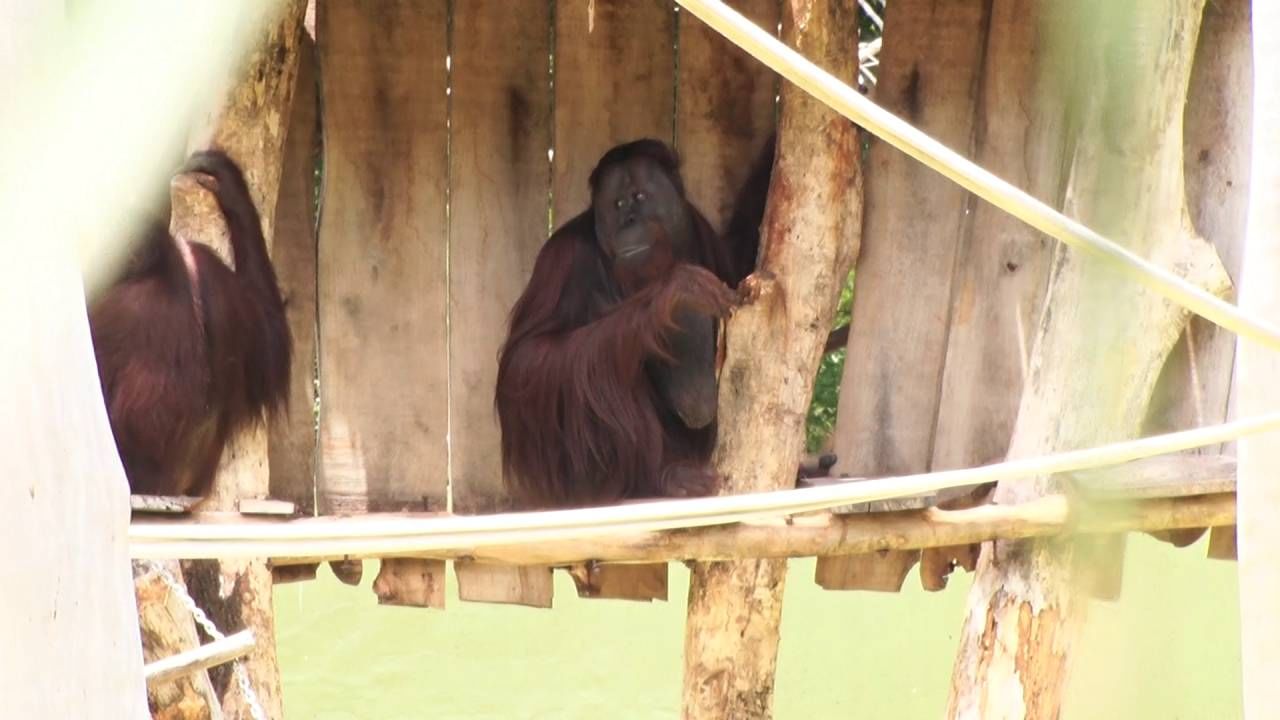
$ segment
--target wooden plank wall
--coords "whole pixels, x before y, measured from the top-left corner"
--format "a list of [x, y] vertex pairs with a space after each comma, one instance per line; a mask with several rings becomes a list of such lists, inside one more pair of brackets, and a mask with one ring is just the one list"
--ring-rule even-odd
[[[317, 5], [324, 132], [324, 174], [318, 258], [321, 411], [318, 503], [321, 513], [447, 509], [448, 463], [448, 377], [446, 348], [447, 246], [447, 0], [334, 0]], [[374, 588], [384, 603], [443, 606], [444, 563], [418, 560], [386, 560]]]
[[[513, 509], [501, 484], [499, 435], [492, 404], [496, 359], [510, 307], [525, 284], [552, 217], [557, 225], [588, 207], [588, 174], [604, 151], [618, 143], [649, 136], [680, 146], [691, 196], [717, 226], [726, 221], [735, 192], [773, 128], [777, 80], [769, 71], [664, 0], [573, 2], [476, 0], [472, 3], [318, 0], [315, 25], [323, 172], [318, 228], [312, 225], [310, 145], [314, 143], [316, 98], [300, 88], [299, 112], [292, 118], [291, 159], [280, 220], [288, 239], [279, 264], [298, 352], [290, 419], [273, 428], [273, 495], [319, 514], [417, 510], [481, 513]], [[548, 568], [509, 569], [457, 563], [456, 574], [462, 599], [549, 607], [553, 580]], [[383, 602], [440, 607], [444, 597], [443, 564], [397, 559], [385, 562], [375, 588]], [[574, 574], [583, 595], [665, 600], [666, 565], [584, 567]], [[776, 30], [779, 0], [741, 0], [733, 4], [771, 31]], [[313, 356], [319, 373], [319, 434], [311, 427]], [[334, 568], [342, 580], [360, 582], [359, 562]]]
[[[482, 0], [454, 4], [454, 37], [467, 39], [453, 44], [451, 81], [450, 344], [453, 509], [461, 513], [482, 513], [515, 509], [507, 500], [502, 486], [500, 442], [493, 402], [498, 350], [505, 336], [507, 316], [531, 272], [538, 251], [546, 237], [548, 215], [552, 103], [550, 65], [550, 3]], [[461, 598], [549, 607], [552, 599], [552, 576], [549, 568], [486, 567], [459, 561], [454, 565]]]

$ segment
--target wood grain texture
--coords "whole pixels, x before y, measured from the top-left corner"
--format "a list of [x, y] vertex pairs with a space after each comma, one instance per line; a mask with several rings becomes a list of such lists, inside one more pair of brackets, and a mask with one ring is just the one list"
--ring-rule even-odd
[[[616, 144], [649, 136], [670, 143], [674, 141], [676, 35], [674, 5], [664, 0], [596, 0], [592, 2], [564, 2], [556, 4], [555, 31], [555, 90], [553, 182], [553, 223], [559, 226], [589, 206], [588, 176], [603, 153]], [[666, 598], [666, 565], [599, 568], [600, 580], [622, 597], [643, 600]], [[586, 586], [580, 593], [590, 597], [591, 588]]]
[[446, 226], [446, 4], [444, 0], [360, 2], [333, 0], [317, 7], [325, 131], [323, 209], [319, 241], [319, 312], [321, 332], [321, 454], [319, 511], [444, 510], [447, 483]]
[[[967, 192], [891, 146], [872, 139], [867, 174], [863, 247], [856, 271], [857, 279], [834, 445], [839, 460], [836, 471], [862, 477], [928, 471], [947, 344], [953, 273], [966, 222]], [[989, 2], [937, 4], [928, 0], [896, 0], [886, 8], [884, 42], [874, 95], [880, 104], [960, 153], [970, 152], [974, 114], [989, 17]], [[911, 550], [868, 557], [819, 558], [817, 580], [825, 588], [897, 591], [920, 554]]]
[[316, 153], [318, 149], [316, 51], [314, 44], [304, 32], [298, 47], [298, 69], [289, 129], [285, 142], [279, 201], [277, 205], [272, 259], [284, 300], [293, 346], [288, 415], [272, 418], [268, 440], [271, 497], [291, 501], [299, 513], [310, 515], [315, 513], [315, 475], [317, 444], [314, 409], [316, 397], [315, 379], [317, 336], [316, 294], [317, 252], [315, 228]]
[[[970, 198], [951, 297], [945, 359], [930, 469], [936, 470], [975, 466], [1003, 459], [1009, 443], [1031, 349], [1032, 333], [1041, 311], [1054, 242], [1021, 221], [987, 203]], [[973, 159], [980, 165], [1058, 209], [1066, 179], [1060, 168], [1064, 146], [1055, 139], [1061, 136], [1065, 113], [1052, 111], [1067, 102], [1066, 97], [1035, 86], [1035, 60], [1040, 41], [1040, 27], [1032, 21], [1040, 0], [997, 0], [991, 6], [974, 123]], [[929, 548], [921, 555], [921, 583], [929, 591], [945, 588], [948, 574], [956, 567], [974, 569], [979, 547]], [[991, 488], [957, 488], [939, 494], [941, 506], [957, 508], [984, 502]], [[1045, 112], [1028, 112], [1031, 107], [1046, 107]]]
[[[323, 213], [319, 233], [318, 314], [322, 337], [320, 349], [321, 412], [318, 508], [321, 513], [390, 510], [445, 510], [448, 484], [447, 232], [445, 207], [447, 183], [447, 2], [443, 0], [361, 2], [334, 0], [316, 6], [325, 129]], [[378, 594], [382, 602], [434, 604], [436, 596], [420, 592], [423, 573], [431, 575], [429, 586], [444, 588], [444, 563], [384, 565], [380, 578], [389, 590]], [[401, 583], [392, 580], [399, 567], [408, 573]]]
[[[550, 69], [551, 15], [549, 3], [471, 0], [454, 5], [453, 25], [456, 41], [452, 57], [451, 168], [449, 339], [452, 496], [455, 513], [481, 513], [516, 509], [507, 496], [502, 480], [500, 434], [493, 406], [498, 352], [506, 334], [508, 314], [530, 276], [537, 253], [546, 238], [549, 203], [552, 100]], [[551, 569], [483, 566], [464, 562], [454, 564], [460, 595], [464, 600], [514, 603], [549, 608], [553, 589]]]

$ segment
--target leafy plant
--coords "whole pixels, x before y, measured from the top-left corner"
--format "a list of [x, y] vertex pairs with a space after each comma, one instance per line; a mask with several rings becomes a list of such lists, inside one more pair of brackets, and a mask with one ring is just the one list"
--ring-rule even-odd
[[[815, 378], [813, 394], [806, 422], [806, 450], [811, 453], [820, 451], [834, 429], [838, 412], [838, 401], [846, 350], [842, 348], [823, 357]], [[850, 323], [855, 275], [851, 272], [845, 282], [837, 309], [834, 328]]]

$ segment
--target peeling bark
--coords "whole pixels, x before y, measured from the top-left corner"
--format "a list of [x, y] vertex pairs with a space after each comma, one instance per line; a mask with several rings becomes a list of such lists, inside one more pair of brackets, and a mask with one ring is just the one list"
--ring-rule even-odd
[[[816, 372], [842, 284], [856, 256], [861, 222], [861, 178], [856, 127], [794, 86], [783, 87], [777, 158], [762, 233], [762, 249], [756, 272], [743, 283], [743, 304], [726, 325], [725, 361], [720, 375], [719, 436], [714, 461], [724, 480], [723, 493], [735, 493], [782, 488], [794, 482], [794, 470], [802, 454], [806, 413]], [[686, 634], [683, 716], [687, 718], [770, 718], [786, 566], [782, 560], [693, 563]], [[851, 85], [857, 72], [856, 0], [788, 0], [783, 6], [783, 40]]]
[[[1070, 126], [1080, 135], [1066, 166], [1070, 175], [1065, 212], [1211, 291], [1225, 294], [1230, 283], [1214, 249], [1193, 231], [1184, 198], [1182, 118], [1203, 0], [1181, 0], [1166, 5], [1090, 3], [1046, 6], [1038, 20], [1046, 25], [1047, 46], [1040, 70], [1040, 82], [1055, 83], [1072, 98]], [[1188, 319], [1188, 314], [1114, 271], [1106, 261], [1058, 248], [1045, 307], [1037, 329], [1030, 369], [1014, 430], [1008, 457], [1025, 457], [1138, 436], [1160, 370]], [[949, 718], [1058, 718], [1071, 650], [1086, 610], [1081, 581], [1072, 571], [1081, 550], [1066, 541], [995, 542], [980, 559], [953, 676]], [[1025, 502], [1058, 489], [1059, 478], [999, 485], [993, 498], [998, 504]]]

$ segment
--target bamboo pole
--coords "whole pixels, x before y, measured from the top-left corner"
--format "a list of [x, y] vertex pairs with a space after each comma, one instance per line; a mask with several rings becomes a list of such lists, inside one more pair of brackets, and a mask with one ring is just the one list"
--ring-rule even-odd
[[[1234, 493], [1213, 494], [1093, 503], [1055, 495], [1012, 506], [991, 505], [961, 510], [920, 509], [911, 511], [839, 515], [825, 512], [788, 518], [658, 532], [591, 534], [544, 539], [539, 536], [513, 537], [504, 544], [471, 545], [463, 538], [444, 538], [456, 544], [444, 544], [432, 536], [403, 536], [354, 540], [344, 537], [342, 528], [354, 519], [329, 516], [288, 521], [333, 530], [333, 537], [289, 540], [259, 538], [207, 541], [177, 539], [134, 546], [134, 553], [152, 559], [232, 557], [268, 557], [274, 567], [345, 559], [416, 556], [445, 560], [469, 560], [498, 565], [568, 565], [587, 562], [632, 563], [788, 558], [922, 548], [1073, 533], [1089, 534], [1231, 525], [1235, 520]], [[423, 525], [440, 520], [423, 517]]]
[[1177, 304], [1241, 336], [1272, 349], [1280, 349], [1280, 327], [1253, 316], [1068, 217], [984, 169], [893, 115], [787, 46], [718, 0], [676, 0], [681, 6], [791, 82], [882, 139], [989, 202], [1048, 235], [1072, 247], [1111, 260], [1117, 270]]

